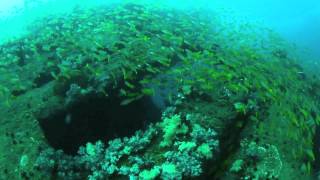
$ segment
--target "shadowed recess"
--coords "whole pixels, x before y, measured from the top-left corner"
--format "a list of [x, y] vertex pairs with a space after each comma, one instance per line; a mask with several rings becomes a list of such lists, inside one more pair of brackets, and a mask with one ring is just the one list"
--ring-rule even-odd
[[76, 103], [66, 110], [60, 111], [53, 114], [49, 117], [41, 119], [39, 121], [48, 142], [54, 149], [61, 149], [68, 154], [76, 154], [79, 146], [84, 145], [88, 142], [95, 142], [99, 140], [106, 142], [111, 139], [121, 137], [132, 136], [136, 130], [145, 128], [150, 122], [158, 121], [161, 116], [161, 111], [158, 109], [150, 98], [146, 97], [131, 103], [125, 106], [120, 105], [121, 100], [119, 98], [109, 97], [91, 97]]

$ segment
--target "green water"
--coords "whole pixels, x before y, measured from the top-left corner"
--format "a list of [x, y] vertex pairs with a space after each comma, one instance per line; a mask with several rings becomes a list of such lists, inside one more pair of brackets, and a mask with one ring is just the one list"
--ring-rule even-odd
[[[247, 1], [248, 5], [233, 2], [183, 1], [69, 1], [18, 1], [13, 5], [3, 3], [0, 10], [1, 17], [0, 76], [0, 179], [137, 179], [283, 179], [316, 179], [319, 171], [319, 112], [320, 86], [316, 46], [305, 36], [297, 37], [294, 30], [288, 31], [278, 24], [286, 24], [287, 29], [301, 25], [279, 18], [279, 22], [270, 21], [284, 6], [270, 3], [275, 9], [266, 16], [247, 16], [263, 14], [266, 10], [257, 11], [261, 4]], [[296, 2], [291, 7], [292, 11], [284, 9], [282, 14], [299, 16], [303, 11], [299, 11], [298, 6], [314, 11], [318, 5], [302, 5]], [[309, 32], [313, 32], [317, 25], [308, 24]], [[306, 20], [311, 13], [303, 15]], [[313, 40], [318, 38], [315, 32]]]

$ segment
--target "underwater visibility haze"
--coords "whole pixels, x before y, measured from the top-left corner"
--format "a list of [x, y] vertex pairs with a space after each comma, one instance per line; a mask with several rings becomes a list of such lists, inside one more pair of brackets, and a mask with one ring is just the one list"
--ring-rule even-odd
[[273, 180], [306, 180], [320, 179], [320, 63], [320, 1], [256, 1], [250, 0], [200, 1], [165, 0], [161, 1], [103, 0], [1, 0], [0, 8], [0, 180], [100, 180], [111, 179], [150, 180], [154, 179], [175, 180], [183, 179], [218, 180]]

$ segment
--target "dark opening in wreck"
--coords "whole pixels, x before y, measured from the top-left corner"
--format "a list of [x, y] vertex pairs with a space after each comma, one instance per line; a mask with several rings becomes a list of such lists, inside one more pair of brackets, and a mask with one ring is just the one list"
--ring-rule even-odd
[[106, 142], [111, 139], [119, 137], [124, 137], [133, 135], [135, 131], [142, 129], [151, 122], [160, 120], [161, 115], [161, 111], [154, 103], [151, 98], [145, 97], [126, 105], [121, 105], [121, 99], [116, 96], [106, 97], [92, 96], [94, 97], [87, 97], [65, 109], [56, 112], [48, 117], [40, 119], [39, 120], [41, 127], [48, 142], [54, 149], [61, 149], [68, 154], [75, 154], [80, 146], [85, 144], [88, 142], [95, 142], [99, 140]]

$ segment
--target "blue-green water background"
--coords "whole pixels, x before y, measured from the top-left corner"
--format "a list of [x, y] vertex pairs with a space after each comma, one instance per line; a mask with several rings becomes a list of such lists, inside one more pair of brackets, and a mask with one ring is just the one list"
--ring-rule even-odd
[[[191, 8], [208, 8], [223, 18], [227, 27], [234, 28], [237, 23], [244, 23], [248, 22], [260, 26], [269, 28], [277, 32], [283, 37], [296, 44], [298, 48], [308, 52], [310, 55], [314, 55], [316, 60], [315, 63], [320, 62], [320, 5], [320, 1], [310, 0], [311, 1], [285, 0], [282, 1], [278, 0], [261, 1], [253, 0], [219, 0], [215, 1], [203, 0], [158, 0], [148, 1], [144, 0], [145, 3], [164, 4], [176, 8], [180, 8], [187, 11]], [[62, 13], [70, 11], [75, 7], [88, 8], [103, 4], [118, 3], [125, 2], [120, 0], [0, 0], [0, 44], [13, 37], [20, 36], [27, 32], [27, 27], [39, 18], [54, 14]], [[247, 26], [250, 28], [255, 26]]]
[[[259, 1], [255, 0], [217, 0], [213, 1], [207, 0], [199, 0], [195, 1], [191, 0], [143, 0], [147, 3], [165, 4], [177, 8], [185, 8], [183, 9], [204, 7], [212, 9], [213, 11], [221, 13], [227, 20], [234, 21], [256, 23], [274, 30], [290, 41], [297, 44], [301, 48], [307, 48], [312, 55], [320, 56], [320, 1], [316, 0], [307, 0], [303, 1], [299, 0], [263, 0]], [[9, 39], [14, 36], [19, 36], [25, 32], [25, 27], [38, 18], [52, 14], [65, 12], [77, 6], [86, 8], [102, 4], [125, 2], [121, 0], [37, 0], [0, 0], [0, 41]]]

